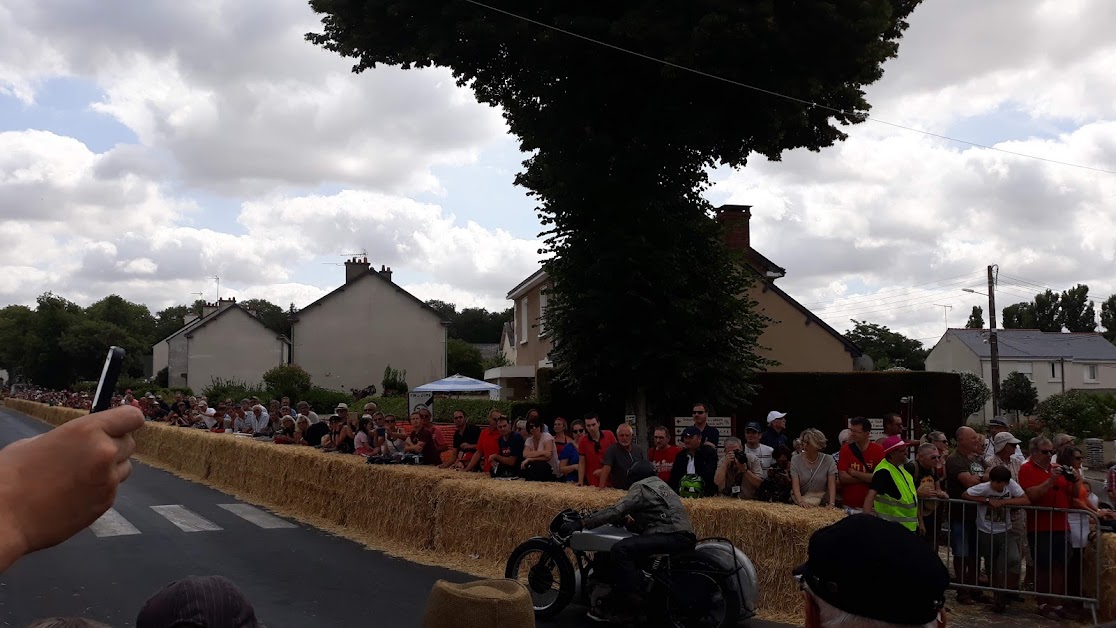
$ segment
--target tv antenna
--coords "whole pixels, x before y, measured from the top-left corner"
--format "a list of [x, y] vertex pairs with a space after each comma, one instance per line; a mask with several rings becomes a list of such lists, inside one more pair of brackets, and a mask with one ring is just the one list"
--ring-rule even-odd
[[215, 280], [216, 284], [216, 299], [218, 303], [220, 300], [220, 280], [218, 276], [214, 276], [206, 278], [210, 279]]
[[936, 307], [943, 307], [943, 320], [947, 328], [948, 326], [948, 312], [952, 310], [953, 306], [945, 304], [932, 304]]

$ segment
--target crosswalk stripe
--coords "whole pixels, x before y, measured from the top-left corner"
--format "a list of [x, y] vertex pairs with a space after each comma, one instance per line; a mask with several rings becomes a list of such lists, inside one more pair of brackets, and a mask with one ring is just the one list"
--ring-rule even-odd
[[110, 508], [89, 527], [96, 537], [107, 537], [142, 534], [141, 532], [118, 512], [114, 509]]
[[215, 531], [222, 530], [221, 527], [180, 505], [160, 505], [151, 507], [154, 511], [165, 518], [184, 532]]
[[273, 515], [248, 504], [235, 503], [233, 504], [218, 504], [219, 507], [232, 513], [264, 529], [296, 528], [296, 525]]

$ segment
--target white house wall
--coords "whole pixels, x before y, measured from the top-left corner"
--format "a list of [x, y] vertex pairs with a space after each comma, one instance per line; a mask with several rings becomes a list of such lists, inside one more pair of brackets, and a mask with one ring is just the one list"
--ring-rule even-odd
[[391, 283], [369, 274], [345, 285], [341, 291], [301, 311], [292, 328], [293, 361], [308, 371], [316, 385], [342, 391], [374, 385], [381, 391], [385, 366], [407, 371], [406, 380], [411, 388], [446, 377], [446, 330], [439, 317]]
[[168, 345], [165, 341], [161, 341], [153, 347], [153, 354], [152, 358], [153, 362], [153, 374], [157, 374], [161, 370], [168, 367], [168, 362], [169, 358], [168, 353], [169, 352]]
[[244, 311], [237, 308], [224, 314], [192, 332], [180, 336], [186, 339], [188, 359], [188, 371], [187, 384], [197, 394], [210, 385], [214, 378], [226, 380], [234, 379], [251, 384], [260, 382], [265, 371], [286, 361], [285, 343], [278, 336]]

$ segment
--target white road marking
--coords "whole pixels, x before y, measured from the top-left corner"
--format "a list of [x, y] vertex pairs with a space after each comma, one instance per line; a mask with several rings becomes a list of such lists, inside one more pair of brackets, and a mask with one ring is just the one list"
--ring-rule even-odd
[[180, 505], [161, 505], [159, 506], [150, 506], [154, 511], [165, 518], [184, 532], [215, 531], [222, 530], [221, 527]]
[[296, 528], [296, 525], [273, 515], [248, 504], [238, 503], [232, 504], [218, 504], [219, 507], [228, 511], [264, 529]]
[[114, 509], [110, 508], [90, 526], [90, 530], [94, 533], [96, 537], [107, 537], [142, 534], [141, 532]]

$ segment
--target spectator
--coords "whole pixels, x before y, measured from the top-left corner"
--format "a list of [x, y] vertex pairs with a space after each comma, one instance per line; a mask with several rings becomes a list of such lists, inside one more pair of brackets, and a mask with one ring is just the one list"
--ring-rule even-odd
[[421, 413], [416, 411], [410, 415], [412, 431], [404, 446], [404, 452], [418, 455], [424, 465], [440, 465], [441, 458], [435, 444], [433, 431], [426, 423]]
[[676, 456], [668, 484], [683, 498], [695, 498], [716, 495], [715, 477], [717, 465], [717, 455], [714, 449], [703, 445], [703, 434], [695, 425], [684, 429], [682, 433], [683, 448]]
[[757, 458], [750, 454], [746, 453], [739, 438], [730, 437], [725, 440], [725, 455], [715, 473], [714, 481], [720, 494], [730, 497], [742, 499], [754, 499], [759, 486], [763, 480], [763, 470]]
[[938, 449], [943, 458], [948, 456], [949, 444], [948, 439], [944, 433], [940, 431], [930, 431], [924, 438], [924, 442], [932, 444]]
[[253, 433], [256, 435], [268, 435], [272, 432], [269, 417], [262, 405], [257, 404], [252, 407], [252, 414], [250, 418], [253, 423]]
[[323, 449], [333, 450], [343, 453], [352, 453], [355, 448], [354, 434], [348, 425], [340, 415], [332, 415], [329, 419], [329, 429], [328, 442], [323, 439]]
[[1022, 443], [1009, 432], [1005, 431], [998, 431], [992, 438], [990, 442], [992, 455], [985, 457], [985, 466], [990, 469], [994, 467], [1001, 466], [1008, 468], [1012, 478], [1018, 482], [1018, 473], [1020, 468], [1025, 460], [1017, 456], [1018, 449], [1017, 445]]
[[668, 428], [660, 425], [653, 429], [653, 445], [650, 449], [648, 455], [649, 460], [656, 467], [657, 475], [665, 482], [669, 484], [670, 476], [674, 461], [681, 448], [670, 443], [669, 432]]
[[1109, 504], [1116, 507], [1116, 461], [1110, 461], [1107, 465], [1107, 471], [1105, 489], [1109, 500]]
[[[995, 444], [995, 438], [997, 434], [1009, 432], [1009, 426], [1007, 422], [1003, 417], [998, 416], [988, 420], [988, 433], [984, 453], [985, 460], [996, 455]], [[1014, 452], [1020, 466], [1025, 459], [1024, 455], [1017, 450]]]
[[772, 457], [772, 466], [767, 470], [765, 478], [758, 491], [757, 498], [762, 501], [780, 503], [792, 503], [793, 498], [792, 489], [793, 482], [791, 477], [790, 466], [793, 454], [789, 447], [781, 446], [773, 450]]
[[865, 507], [865, 503], [876, 466], [884, 459], [884, 449], [877, 443], [871, 441], [871, 422], [863, 417], [856, 417], [849, 420], [850, 441], [846, 444], [842, 445], [837, 463], [842, 503], [849, 515], [859, 512]]
[[537, 409], [533, 408], [527, 411], [526, 419], [529, 423], [533, 418], [535, 419], [539, 419], [540, 423], [541, 423], [543, 432], [549, 434], [550, 431], [546, 423], [543, 421], [539, 412]]
[[[1021, 566], [1020, 547], [1009, 538], [1009, 507], [1027, 505], [1029, 501], [1024, 491], [1012, 477], [1007, 466], [995, 466], [988, 471], [988, 480], [967, 489], [964, 494], [964, 498], [978, 503], [976, 521], [978, 555], [982, 558], [991, 577], [991, 585], [999, 588], [1018, 589]], [[1007, 599], [1003, 593], [995, 593], [992, 610], [1000, 614], [1006, 611]]]
[[516, 421], [515, 426], [515, 431], [525, 440], [529, 436], [527, 428], [527, 422], [525, 418], [521, 418]]
[[349, 424], [349, 411], [348, 407], [346, 403], [340, 403], [335, 406], [334, 414], [340, 417], [343, 424]]
[[[318, 447], [322, 446], [323, 441], [329, 434], [330, 430], [328, 421], [319, 420], [319, 422], [315, 423], [311, 421], [308, 428], [303, 433], [303, 438], [307, 446]], [[310, 421], [309, 416], [303, 415], [303, 417]]]
[[804, 624], [806, 628], [845, 626], [878, 628], [907, 627], [932, 628], [945, 626], [944, 603], [950, 575], [936, 554], [898, 527], [866, 515], [853, 515], [815, 532], [809, 540], [807, 562], [793, 571], [803, 591], [806, 603]]
[[794, 453], [792, 457], [800, 454], [804, 451], [805, 447], [803, 443], [800, 438], [795, 438], [793, 441], [792, 446], [794, 450]]
[[307, 445], [312, 444], [307, 440], [309, 435], [308, 432], [311, 425], [308, 418], [300, 414], [298, 418], [295, 421], [295, 429], [294, 444], [301, 445]]
[[578, 480], [578, 470], [580, 457], [577, 450], [577, 441], [585, 432], [584, 425], [581, 420], [575, 420], [570, 427], [569, 436], [564, 445], [559, 448], [559, 471], [564, 482], [576, 484]]
[[[1028, 539], [1036, 572], [1035, 579], [1036, 591], [1058, 595], [1065, 595], [1065, 567], [1068, 556], [1068, 521], [1064, 511], [1028, 511], [1027, 516]], [[1077, 489], [1075, 477], [1073, 482], [1066, 478], [1061, 466], [1051, 463], [1054, 452], [1053, 441], [1043, 436], [1031, 439], [1029, 459], [1021, 466], [1019, 484], [1025, 491], [1032, 505], [1058, 509], [1071, 509]], [[1068, 614], [1057, 602], [1056, 598], [1043, 599], [1037, 610], [1039, 614], [1049, 619], [1065, 618]]]
[[256, 423], [254, 415], [250, 416], [246, 415], [243, 410], [238, 410], [234, 422], [233, 428], [236, 433], [250, 434], [254, 434], [256, 427]]
[[280, 419], [280, 424], [274, 435], [273, 442], [277, 444], [291, 444], [295, 443], [295, 439], [296, 427], [294, 419], [288, 416]]
[[[901, 416], [896, 413], [886, 413], [883, 419], [883, 430], [884, 436], [876, 440], [877, 444], [882, 444], [885, 439], [891, 436], [904, 436], [905, 427]], [[904, 440], [907, 447], [917, 447], [920, 443], [916, 440]]]
[[223, 420], [219, 419], [217, 410], [212, 408], [207, 408], [201, 419], [197, 425], [206, 429], [216, 429], [218, 426], [223, 427]]
[[[1067, 521], [1070, 552], [1067, 565], [1068, 581], [1067, 595], [1082, 596], [1081, 584], [1083, 567], [1082, 562], [1083, 552], [1088, 545], [1092, 531], [1092, 517], [1079, 511], [1067, 514]], [[1074, 446], [1063, 448], [1063, 458], [1078, 479], [1075, 485], [1076, 489], [1072, 494], [1072, 508], [1091, 512], [1099, 520], [1112, 519], [1112, 511], [1099, 508], [1099, 498], [1091, 491], [1091, 485], [1082, 468], [1084, 457], [1082, 450]], [[1074, 602], [1073, 619], [1080, 619], [1084, 612], [1079, 602]]]
[[397, 426], [397, 418], [393, 415], [389, 414], [384, 417], [385, 427], [385, 437], [381, 447], [381, 455], [385, 457], [394, 459], [402, 456], [406, 442], [406, 434]]
[[692, 414], [695, 427], [701, 432], [703, 445], [711, 446], [715, 451], [718, 447], [720, 434], [718, 429], [708, 425], [708, 414], [707, 405], [703, 403], [694, 403], [692, 409]]
[[792, 458], [790, 467], [794, 502], [802, 507], [834, 506], [836, 502], [836, 484], [838, 472], [836, 465], [831, 456], [823, 452], [827, 442], [824, 434], [812, 427], [802, 432], [800, 439], [804, 447], [803, 453]]
[[874, 514], [880, 518], [897, 523], [913, 532], [917, 530], [919, 522], [917, 498], [914, 479], [904, 465], [906, 458], [906, 441], [899, 435], [892, 435], [883, 440], [884, 459], [876, 465], [863, 508], [865, 514]]
[[319, 415], [312, 410], [308, 402], [304, 401], [300, 401], [296, 405], [297, 410], [299, 415], [306, 417], [311, 425], [317, 424], [321, 421]]
[[767, 445], [761, 444], [761, 428], [758, 422], [749, 422], [744, 429], [745, 441], [744, 450], [758, 459], [765, 474], [771, 467], [773, 462], [772, 458], [773, 448]]
[[418, 411], [422, 419], [424, 425], [432, 434], [436, 450], [439, 454], [451, 450], [451, 442], [447, 442], [442, 434], [441, 430], [437, 429], [433, 422], [432, 414], [429, 408], [424, 405], [419, 407]]
[[512, 478], [517, 476], [523, 456], [524, 446], [524, 440], [517, 432], [513, 431], [510, 422], [506, 417], [500, 416], [496, 423], [500, 435], [497, 444], [497, 451], [490, 455], [491, 473], [492, 477]]
[[524, 442], [524, 448], [522, 453], [521, 476], [527, 481], [555, 481], [559, 471], [558, 465], [559, 461], [557, 452], [552, 435], [543, 432], [541, 419], [535, 418], [527, 421], [528, 438]]
[[851, 438], [851, 430], [847, 428], [840, 431], [838, 437], [838, 451], [832, 455], [836, 463], [840, 464], [840, 454], [846, 444], [850, 442]]
[[268, 403], [267, 408], [267, 412], [269, 419], [273, 420], [277, 420], [281, 413], [281, 403], [278, 399], [273, 399]]
[[773, 410], [768, 413], [767, 418], [767, 429], [761, 436], [760, 443], [774, 449], [781, 445], [790, 448], [791, 442], [785, 433], [786, 425], [786, 413]]
[[363, 409], [363, 413], [371, 415], [375, 415], [378, 411], [378, 405], [371, 401], [364, 404]]
[[372, 419], [371, 415], [365, 414], [359, 419], [356, 433], [354, 437], [354, 454], [367, 456], [376, 454], [373, 446], [376, 441], [376, 437], [374, 432], [370, 433], [372, 423]]
[[444, 468], [452, 467], [459, 470], [464, 469], [477, 452], [477, 446], [480, 436], [480, 427], [468, 424], [466, 415], [463, 410], [453, 410], [453, 417], [455, 428], [453, 439], [454, 454], [440, 466]]
[[492, 455], [499, 452], [499, 445], [500, 433], [498, 427], [498, 419], [503, 416], [500, 410], [493, 408], [489, 413], [489, 424], [487, 429], [482, 432], [477, 444], [477, 453], [466, 466], [465, 471], [481, 470], [485, 473], [491, 474]]
[[[955, 453], [946, 459], [946, 491], [951, 499], [963, 499], [964, 491], [987, 480], [979, 434], [969, 426], [959, 427], [956, 434], [957, 446]], [[977, 585], [978, 561], [976, 543], [976, 507], [957, 504], [949, 504], [950, 545], [954, 556], [954, 568], [957, 581], [963, 584]], [[983, 594], [962, 589], [957, 592], [958, 603], [965, 604], [985, 601]]]
[[576, 443], [569, 433], [569, 428], [567, 420], [560, 416], [554, 420], [553, 436], [555, 444], [559, 451], [568, 443], [573, 442], [576, 449]]
[[1064, 433], [1059, 433], [1053, 437], [1052, 443], [1054, 454], [1050, 464], [1062, 464], [1058, 462], [1058, 458], [1064, 448], [1075, 445], [1075, 437]]
[[634, 433], [631, 426], [626, 422], [620, 424], [616, 431], [617, 442], [610, 446], [605, 452], [598, 487], [603, 488], [610, 486], [626, 491], [630, 488], [631, 482], [628, 478], [628, 472], [636, 462], [648, 460], [641, 448], [634, 446], [633, 441]]
[[610, 447], [617, 442], [614, 433], [608, 430], [601, 430], [598, 416], [594, 413], [589, 413], [585, 419], [586, 434], [581, 436], [578, 442], [579, 465], [578, 476], [578, 485], [587, 486], [599, 484], [602, 471], [604, 453]]

